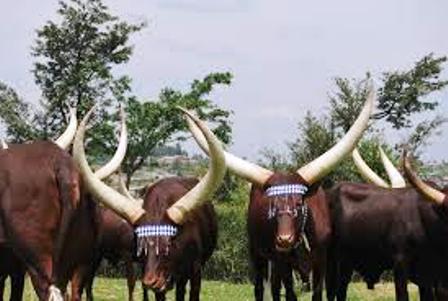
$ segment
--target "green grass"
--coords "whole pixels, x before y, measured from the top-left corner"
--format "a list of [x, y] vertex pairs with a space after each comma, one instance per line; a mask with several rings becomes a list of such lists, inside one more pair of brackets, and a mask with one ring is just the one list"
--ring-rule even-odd
[[[249, 284], [234, 284], [216, 281], [205, 281], [202, 283], [201, 300], [206, 301], [226, 300], [237, 301], [246, 301], [253, 300], [252, 286]], [[377, 285], [374, 291], [367, 290], [365, 284], [361, 283], [351, 283], [349, 290], [349, 295], [348, 300], [353, 301], [390, 301], [394, 300], [394, 287], [392, 283], [382, 283]], [[94, 293], [95, 301], [118, 301], [127, 300], [127, 292], [126, 281], [123, 279], [97, 278], [95, 282]], [[27, 280], [24, 300], [29, 301], [38, 300], [35, 296], [29, 280]], [[409, 290], [411, 294], [411, 300], [418, 300], [417, 293], [417, 288], [413, 285], [409, 285]], [[135, 300], [142, 300], [142, 294], [139, 283], [135, 290]], [[310, 300], [311, 298], [309, 293], [299, 295], [299, 300]], [[174, 300], [173, 293], [170, 292], [167, 299], [171, 301]], [[149, 300], [153, 300], [152, 293]]]

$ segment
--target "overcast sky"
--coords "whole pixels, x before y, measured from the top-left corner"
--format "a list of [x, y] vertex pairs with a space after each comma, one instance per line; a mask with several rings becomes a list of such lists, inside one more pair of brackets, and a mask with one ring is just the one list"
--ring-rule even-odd
[[[409, 68], [414, 62], [430, 52], [440, 55], [448, 55], [448, 40], [446, 36], [448, 28], [448, 0], [380, 0], [370, 1], [348, 0], [339, 1], [197, 0], [126, 0], [104, 0], [113, 12], [129, 21], [147, 21], [148, 27], [134, 37], [135, 52], [130, 62], [119, 70], [133, 77], [133, 93], [143, 98], [154, 99], [162, 87], [186, 88], [192, 80], [201, 78], [210, 72], [229, 71], [235, 75], [232, 87], [219, 89], [211, 96], [224, 108], [234, 110], [234, 143], [230, 151], [254, 159], [263, 147], [279, 148], [296, 136], [297, 123], [308, 109], [320, 114], [328, 105], [328, 93], [334, 90], [333, 79], [337, 76], [360, 78], [369, 70], [377, 77], [382, 71]], [[0, 79], [15, 88], [25, 99], [36, 101], [40, 95], [31, 75], [32, 61], [29, 52], [35, 38], [35, 30], [55, 15], [57, 1], [5, 0], [0, 11]], [[447, 144], [448, 126], [445, 131], [427, 150], [427, 158], [448, 159]], [[442, 103], [437, 113], [448, 115], [448, 91], [432, 96]], [[390, 135], [394, 140], [403, 138], [405, 134], [395, 133]], [[448, 79], [448, 71], [443, 76]]]

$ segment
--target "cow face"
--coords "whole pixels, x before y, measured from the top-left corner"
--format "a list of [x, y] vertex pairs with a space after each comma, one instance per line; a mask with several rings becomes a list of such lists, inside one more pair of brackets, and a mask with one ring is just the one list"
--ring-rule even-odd
[[[302, 195], [296, 193], [290, 194], [268, 196], [269, 204], [268, 218], [271, 219], [274, 224], [276, 229], [275, 234], [275, 246], [278, 251], [287, 251], [296, 246], [300, 239], [304, 229], [307, 213], [307, 207]], [[283, 186], [273, 186], [268, 192], [272, 191], [272, 188], [291, 189], [302, 187], [295, 185], [285, 185]]]
[[172, 274], [173, 268], [173, 254], [175, 250], [175, 242], [177, 234], [177, 228], [170, 224], [157, 224], [153, 225], [146, 225], [136, 229], [137, 241], [137, 255], [139, 258], [142, 265], [143, 273], [143, 277], [142, 282], [145, 288], [148, 288], [156, 292], [164, 292], [172, 288], [173, 284]]
[[300, 242], [308, 216], [308, 208], [303, 196], [308, 192], [308, 187], [295, 179], [292, 181], [273, 181], [264, 189], [264, 197], [265, 201], [268, 205], [267, 217], [274, 229], [274, 244], [276, 249], [281, 252], [286, 252], [292, 249]]

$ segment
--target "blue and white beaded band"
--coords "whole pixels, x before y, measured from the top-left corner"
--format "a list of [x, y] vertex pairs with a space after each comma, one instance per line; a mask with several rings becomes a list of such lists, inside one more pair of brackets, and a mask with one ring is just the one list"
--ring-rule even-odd
[[135, 232], [138, 238], [143, 237], [154, 237], [167, 236], [171, 237], [176, 235], [178, 230], [175, 226], [169, 225], [163, 225], [157, 224], [155, 225], [146, 225], [140, 226], [135, 229]]
[[300, 184], [290, 184], [286, 185], [282, 185], [272, 186], [270, 187], [266, 190], [266, 194], [268, 197], [286, 195], [297, 194], [304, 195], [308, 191], [308, 187], [304, 185]]

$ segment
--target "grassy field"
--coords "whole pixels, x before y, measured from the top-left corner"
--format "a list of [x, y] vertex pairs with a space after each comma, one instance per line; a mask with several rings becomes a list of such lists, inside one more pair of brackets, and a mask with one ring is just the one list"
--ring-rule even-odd
[[[228, 300], [235, 301], [246, 301], [253, 300], [252, 287], [250, 284], [232, 284], [223, 282], [211, 281], [204, 281], [202, 287], [201, 300], [206, 301]], [[348, 300], [353, 301], [390, 301], [394, 300], [394, 289], [392, 283], [383, 283], [376, 286], [375, 290], [371, 291], [367, 290], [365, 284], [361, 283], [351, 283], [349, 291], [349, 296]], [[121, 279], [98, 278], [95, 283], [94, 294], [96, 301], [118, 301], [127, 300], [127, 290], [125, 280]], [[38, 300], [35, 296], [29, 281], [27, 281], [24, 301], [31, 301]], [[411, 300], [418, 300], [416, 287], [409, 284], [409, 290], [411, 293]], [[135, 291], [135, 300], [142, 300], [142, 296], [139, 284]], [[300, 295], [299, 300], [310, 300], [310, 293]], [[168, 296], [168, 300], [175, 301], [171, 292]], [[152, 294], [150, 300], [154, 300]]]

